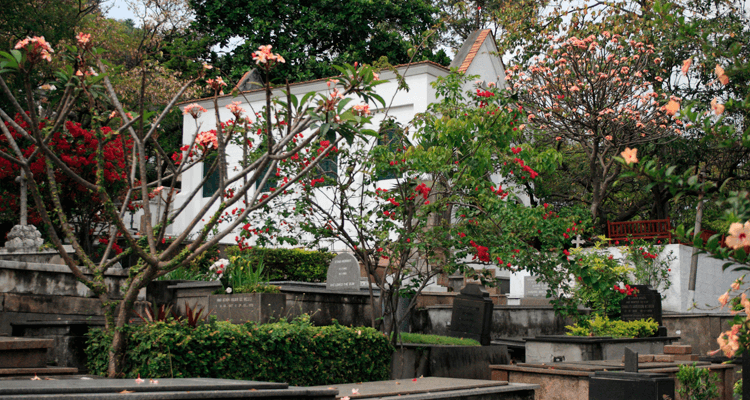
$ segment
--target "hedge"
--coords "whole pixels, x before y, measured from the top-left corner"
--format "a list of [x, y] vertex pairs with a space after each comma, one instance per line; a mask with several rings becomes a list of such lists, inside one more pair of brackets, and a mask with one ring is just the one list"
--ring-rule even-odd
[[[301, 249], [277, 249], [255, 247], [242, 250], [243, 256], [254, 259], [256, 263], [263, 262], [265, 274], [270, 281], [325, 282], [329, 264], [336, 254], [327, 252], [305, 250]], [[237, 255], [240, 251], [236, 245], [226, 249], [228, 256]]]
[[[393, 348], [383, 334], [371, 328], [335, 325], [318, 327], [311, 325], [308, 318], [301, 318], [291, 322], [282, 322], [259, 325], [252, 322], [240, 325], [213, 321], [194, 328], [180, 321], [155, 322], [147, 324], [126, 326], [127, 347], [123, 372], [126, 378], [132, 378], [201, 377], [283, 382], [298, 386], [326, 385], [340, 383], [385, 380], [390, 378], [390, 365]], [[112, 335], [97, 329], [90, 331], [86, 351], [90, 374], [106, 375], [108, 352]]]

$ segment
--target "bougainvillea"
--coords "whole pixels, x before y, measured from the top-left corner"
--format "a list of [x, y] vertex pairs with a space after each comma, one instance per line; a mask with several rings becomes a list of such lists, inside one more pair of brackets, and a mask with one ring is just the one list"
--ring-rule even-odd
[[[94, 180], [96, 175], [96, 163], [95, 156], [100, 138], [111, 133], [111, 127], [102, 127], [99, 136], [83, 128], [81, 124], [68, 121], [64, 124], [64, 129], [51, 135], [48, 145], [62, 162], [73, 171], [86, 179]], [[98, 222], [102, 222], [101, 216], [102, 206], [98, 196], [56, 168], [55, 176], [59, 184], [63, 209], [69, 215], [78, 222], [75, 226], [77, 235], [85, 243], [90, 243], [85, 247], [90, 249]], [[103, 174], [105, 189], [114, 197], [118, 197], [126, 185], [126, 164], [125, 153], [132, 150], [132, 140], [116, 138], [104, 144], [102, 149], [105, 160]], [[0, 197], [9, 200], [0, 205], [0, 221], [17, 222], [19, 211], [20, 184], [15, 180], [20, 174], [20, 167], [0, 157]], [[31, 162], [30, 169], [38, 185], [45, 185], [46, 158], [40, 155]], [[29, 156], [36, 150], [36, 146], [23, 137], [10, 123], [6, 122], [6, 127], [22, 149], [25, 156]], [[40, 224], [41, 218], [34, 204], [29, 201], [29, 224]], [[13, 121], [24, 129], [28, 128], [28, 122], [17, 114]], [[0, 135], [0, 150], [9, 151], [7, 138]], [[39, 128], [47, 126], [49, 121], [42, 121]]]

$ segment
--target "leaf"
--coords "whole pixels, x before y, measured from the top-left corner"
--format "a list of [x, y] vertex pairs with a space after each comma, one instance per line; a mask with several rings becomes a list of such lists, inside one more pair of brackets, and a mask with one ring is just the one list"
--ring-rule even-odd
[[343, 110], [347, 104], [353, 100], [352, 98], [344, 98], [338, 103], [337, 110], [337, 114], [342, 114], [343, 112]]

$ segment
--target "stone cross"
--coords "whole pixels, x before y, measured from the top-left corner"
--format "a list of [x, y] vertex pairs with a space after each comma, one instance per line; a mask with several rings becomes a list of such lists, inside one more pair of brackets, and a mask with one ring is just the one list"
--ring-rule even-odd
[[28, 213], [27, 208], [27, 187], [25, 171], [22, 168], [20, 171], [20, 176], [16, 178], [16, 182], [20, 182], [20, 226], [27, 226], [27, 217]]
[[585, 243], [585, 240], [582, 240], [580, 234], [577, 234], [575, 240], [572, 241], [573, 244], [575, 244], [576, 248], [580, 248], [580, 244], [581, 245]]

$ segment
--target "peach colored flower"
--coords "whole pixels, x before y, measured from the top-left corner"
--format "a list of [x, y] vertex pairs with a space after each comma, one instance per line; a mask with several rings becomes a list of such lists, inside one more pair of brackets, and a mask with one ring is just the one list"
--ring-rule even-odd
[[666, 114], [671, 116], [675, 115], [680, 108], [680, 103], [672, 99], [670, 99], [670, 100], [665, 107], [665, 110]]
[[750, 220], [744, 224], [738, 223], [733, 223], [730, 225], [729, 232], [730, 236], [725, 239], [726, 246], [736, 249], [750, 245]]
[[683, 61], [682, 68], [681, 66], [681, 71], [683, 75], [687, 75], [687, 73], [692, 63], [692, 58], [690, 58], [688, 59]]
[[716, 115], [720, 115], [725, 111], [725, 107], [723, 104], [719, 103], [719, 99], [718, 98], [714, 98], [711, 102], [711, 108]]
[[621, 154], [621, 155], [624, 159], [626, 163], [626, 164], [637, 163], [638, 163], [637, 154], [637, 150], [636, 148], [630, 149], [632, 148], [626, 148]]
[[729, 296], [729, 292], [726, 292], [718, 298], [718, 300], [721, 305], [721, 307], [723, 307], [728, 303], [730, 295]]
[[739, 290], [741, 286], [741, 282], [739, 279], [735, 281], [730, 286], [732, 290]]
[[242, 114], [246, 112], [242, 107], [240, 107], [241, 102], [239, 101], [235, 101], [230, 104], [226, 105], [226, 108], [229, 109], [232, 114], [238, 119], [240, 119]]
[[202, 113], [207, 111], [205, 108], [196, 103], [194, 103], [185, 107], [183, 111], [183, 115], [191, 115], [193, 118], [197, 119], [200, 115]]
[[360, 104], [353, 106], [353, 108], [357, 113], [358, 115], [363, 116], [369, 116], [371, 113], [370, 108], [368, 104]]
[[86, 34], [81, 32], [76, 37], [78, 43], [81, 47], [85, 47], [90, 41], [91, 36], [90, 34]]
[[715, 73], [717, 77], [718, 80], [724, 85], [728, 84], [729, 80], [728, 76], [725, 73], [724, 69], [719, 65], [718, 64], [715, 68]]

